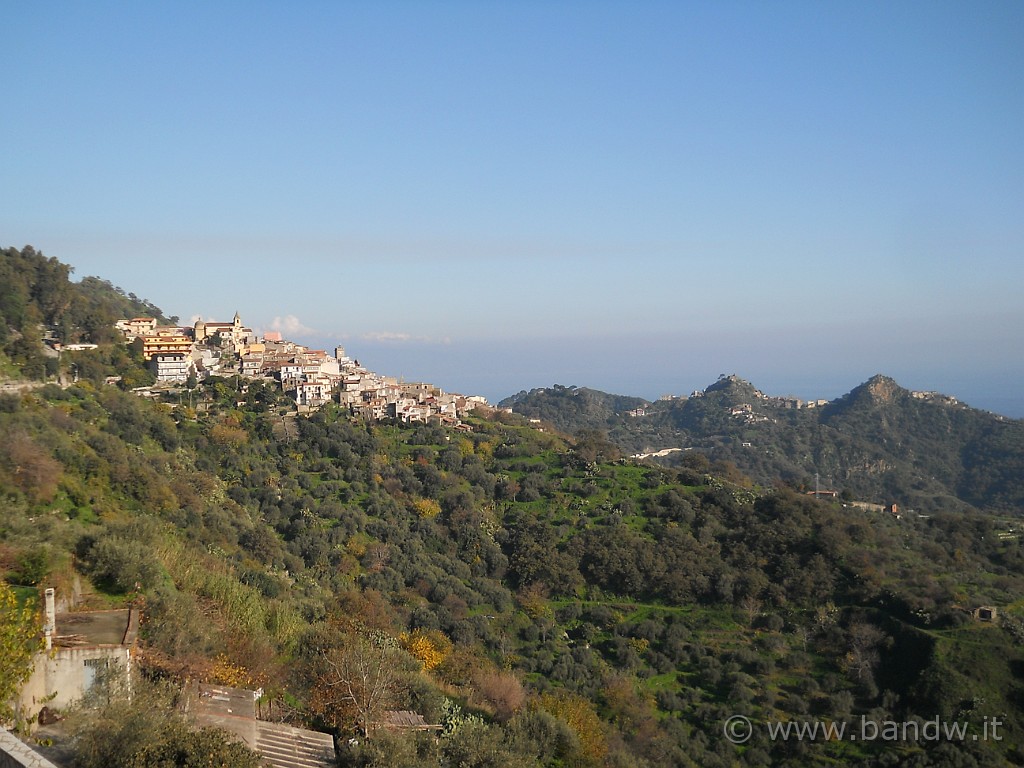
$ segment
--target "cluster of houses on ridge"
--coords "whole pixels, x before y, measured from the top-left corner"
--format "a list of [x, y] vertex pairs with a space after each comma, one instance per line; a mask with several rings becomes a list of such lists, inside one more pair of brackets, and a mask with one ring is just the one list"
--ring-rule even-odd
[[483, 397], [447, 393], [428, 383], [408, 383], [370, 371], [348, 356], [342, 347], [336, 347], [333, 356], [322, 350], [313, 350], [282, 338], [280, 332], [267, 332], [260, 336], [244, 325], [237, 311], [231, 322], [205, 322], [200, 319], [191, 327], [159, 327], [153, 317], [118, 321], [117, 326], [129, 343], [141, 338], [143, 355], [160, 384], [184, 383], [191, 377], [200, 380], [211, 375], [239, 376], [252, 379], [276, 380], [295, 401], [300, 412], [309, 412], [332, 400], [346, 406], [355, 414], [376, 420], [395, 419], [405, 422], [432, 422], [456, 428], [461, 427], [460, 416], [478, 407], [489, 405]]
[[[829, 404], [829, 399], [815, 399], [805, 400], [790, 396], [770, 396], [755, 388], [752, 392], [753, 398], [765, 405], [783, 409], [792, 409], [797, 410], [819, 408]], [[712, 388], [723, 382], [748, 384], [735, 375], [727, 375], [722, 374], [715, 384], [705, 390], [694, 390], [688, 397], [692, 399], [705, 396]], [[753, 414], [753, 408], [751, 404], [742, 404], [732, 409], [731, 416], [747, 416]], [[686, 400], [686, 396], [670, 394], [664, 394], [659, 399], [663, 401]], [[630, 416], [645, 416], [644, 408], [640, 408], [626, 413]], [[768, 420], [764, 418], [757, 420]]]

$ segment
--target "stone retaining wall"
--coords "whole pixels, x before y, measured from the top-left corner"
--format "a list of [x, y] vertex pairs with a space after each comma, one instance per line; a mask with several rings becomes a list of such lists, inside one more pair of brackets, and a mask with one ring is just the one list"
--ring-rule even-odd
[[0, 729], [0, 768], [58, 768], [53, 763], [37, 753], [10, 732], [4, 729]]

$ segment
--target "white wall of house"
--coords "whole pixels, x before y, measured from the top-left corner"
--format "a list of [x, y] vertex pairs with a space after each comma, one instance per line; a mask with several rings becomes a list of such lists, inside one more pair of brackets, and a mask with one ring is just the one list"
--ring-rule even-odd
[[57, 648], [52, 651], [36, 653], [33, 673], [23, 687], [17, 702], [20, 715], [35, 722], [41, 707], [46, 706], [52, 709], [63, 709], [82, 697], [94, 684], [98, 672], [114, 664], [127, 675], [130, 670], [131, 659], [130, 648], [118, 645], [74, 648]]

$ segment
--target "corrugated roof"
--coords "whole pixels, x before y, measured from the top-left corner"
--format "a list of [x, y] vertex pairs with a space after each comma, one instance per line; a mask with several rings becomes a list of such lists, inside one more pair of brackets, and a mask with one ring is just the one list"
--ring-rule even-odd
[[431, 725], [426, 722], [422, 715], [416, 712], [407, 710], [400, 711], [385, 711], [378, 726], [391, 729], [414, 729], [421, 730], [440, 729], [439, 725]]

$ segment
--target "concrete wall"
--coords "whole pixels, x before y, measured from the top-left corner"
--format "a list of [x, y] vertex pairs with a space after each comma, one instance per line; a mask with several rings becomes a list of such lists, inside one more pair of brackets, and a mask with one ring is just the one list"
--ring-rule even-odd
[[54, 764], [34, 751], [7, 730], [0, 729], [0, 768], [57, 768]]
[[98, 672], [107, 664], [117, 664], [127, 672], [130, 667], [130, 649], [123, 646], [96, 646], [79, 648], [60, 648], [50, 652], [42, 652], [36, 655], [33, 673], [22, 689], [18, 702], [19, 715], [34, 722], [40, 709], [45, 706], [55, 709], [62, 709], [81, 698], [92, 685]]

